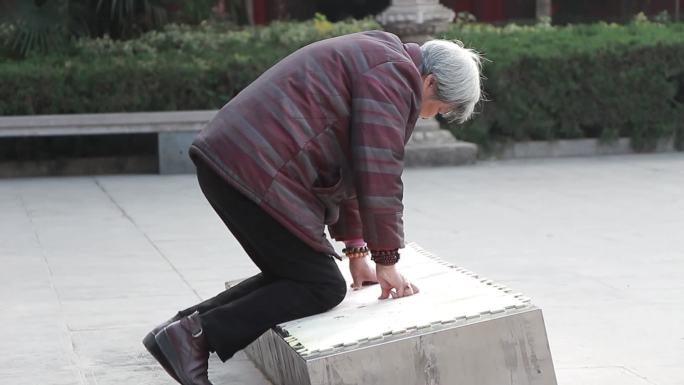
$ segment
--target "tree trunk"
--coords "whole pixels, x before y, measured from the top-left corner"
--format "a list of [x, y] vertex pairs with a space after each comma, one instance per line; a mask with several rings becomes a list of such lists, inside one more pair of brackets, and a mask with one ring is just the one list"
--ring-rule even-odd
[[681, 1], [679, 0], [675, 0], [675, 20], [678, 21], [680, 20], [680, 7]]
[[537, 20], [546, 20], [550, 21], [552, 16], [551, 14], [552, 4], [552, 0], [536, 0], [536, 16]]
[[245, 5], [248, 23], [248, 24], [252, 26], [255, 25], [254, 10], [254, 5], [253, 0], [245, 0]]
[[224, 0], [218, 0], [212, 9], [212, 12], [216, 15], [222, 18], [224, 18], [226, 14], [226, 8]]

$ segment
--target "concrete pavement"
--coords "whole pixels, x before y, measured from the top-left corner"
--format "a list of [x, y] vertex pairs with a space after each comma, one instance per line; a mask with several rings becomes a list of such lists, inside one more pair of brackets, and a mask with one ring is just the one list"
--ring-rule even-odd
[[[408, 169], [405, 173], [406, 236], [440, 257], [527, 294], [544, 312], [560, 385], [684, 385], [684, 179], [684, 154], [668, 154], [481, 163], [467, 168]], [[193, 176], [163, 176], [153, 175], [0, 180], [0, 304], [0, 384], [173, 384], [171, 380], [141, 346], [140, 339], [152, 327], [181, 308], [218, 293], [226, 280], [241, 278], [257, 271], [206, 203]], [[218, 384], [269, 385], [242, 353], [224, 365], [212, 357], [210, 376]]]

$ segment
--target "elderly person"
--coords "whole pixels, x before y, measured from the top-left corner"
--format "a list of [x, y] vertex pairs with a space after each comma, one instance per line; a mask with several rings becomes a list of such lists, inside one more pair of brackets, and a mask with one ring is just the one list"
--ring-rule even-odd
[[261, 272], [201, 304], [179, 312], [175, 317], [151, 331], [143, 341], [147, 349], [180, 384], [210, 384], [207, 374], [208, 356], [214, 351], [224, 362], [276, 324], [326, 311], [341, 303], [347, 292], [346, 284], [333, 257], [338, 256], [323, 232], [326, 224], [333, 239], [344, 242], [355, 290], [367, 284], [380, 283], [380, 300], [417, 294], [419, 289], [396, 269], [404, 242], [402, 215], [402, 179], [404, 150], [418, 117], [431, 118], [438, 113], [462, 122], [469, 118], [481, 96], [479, 55], [455, 43], [436, 40], [421, 45], [402, 43], [394, 34], [372, 31], [331, 38], [302, 48], [273, 66], [224, 106], [191, 145], [190, 154], [197, 167], [197, 177], [203, 194]]

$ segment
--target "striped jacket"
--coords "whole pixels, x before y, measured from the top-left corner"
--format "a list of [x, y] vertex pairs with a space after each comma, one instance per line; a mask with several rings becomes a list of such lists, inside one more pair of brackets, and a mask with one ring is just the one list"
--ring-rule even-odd
[[414, 43], [404, 44], [394, 35], [378, 30], [347, 35], [317, 42], [300, 49], [273, 66], [226, 104], [199, 134], [190, 148], [191, 158], [206, 162], [228, 182], [252, 200], [289, 230], [316, 250], [330, 254], [336, 253], [324, 235], [325, 224], [333, 238], [339, 241], [364, 237], [370, 249], [394, 249], [403, 247], [403, 190], [402, 179], [404, 149], [418, 117], [422, 92], [420, 47]]

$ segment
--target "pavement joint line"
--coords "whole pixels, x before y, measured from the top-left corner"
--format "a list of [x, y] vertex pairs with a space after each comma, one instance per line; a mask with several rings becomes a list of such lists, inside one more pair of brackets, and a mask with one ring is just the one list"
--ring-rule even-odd
[[556, 369], [565, 370], [586, 369], [625, 369], [625, 367], [621, 365], [596, 365], [598, 366], [590, 365], [583, 365], [581, 366], [555, 366]]
[[80, 357], [76, 352], [75, 343], [73, 339], [72, 332], [69, 327], [65, 316], [63, 302], [58, 290], [55, 285], [54, 279], [54, 275], [39, 235], [36, 229], [31, 212], [27, 208], [26, 203], [23, 197], [19, 196], [20, 203], [30, 222], [33, 234], [39, 246], [41, 256], [47, 270], [51, 289], [57, 300], [59, 308], [59, 316], [61, 320], [60, 325], [62, 329], [61, 335], [64, 349], [67, 353], [69, 362], [73, 363], [71, 369], [75, 372], [80, 384], [84, 385], [88, 384], [84, 371], [85, 367], [81, 361]]
[[625, 366], [621, 365], [610, 365], [588, 366], [556, 366], [556, 370], [570, 370], [593, 369], [621, 369], [629, 374], [634, 376], [645, 381], [649, 384], [654, 385], [659, 385], [653, 382], [646, 377], [631, 369]]
[[652, 385], [658, 385], [650, 380], [646, 377], [640, 374], [634, 370], [629, 368], [629, 367], [622, 366], [622, 369], [631, 374], [647, 382]]
[[161, 250], [149, 236], [135, 221], [113, 197], [100, 182], [97, 177], [93, 177], [93, 180], [96, 185], [108, 198], [113, 205], [118, 208], [118, 209], [127, 220], [131, 222], [134, 226], [145, 238], [148, 242], [176, 273], [184, 283], [195, 295], [197, 299], [201, 301], [203, 299], [197, 291], [192, 286], [185, 277]]

